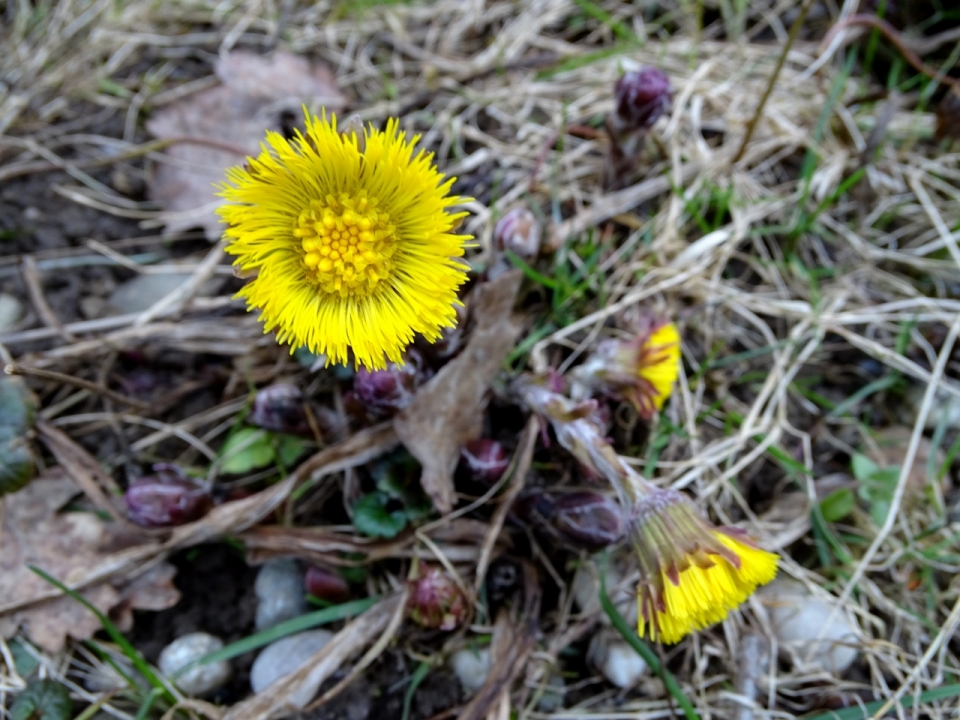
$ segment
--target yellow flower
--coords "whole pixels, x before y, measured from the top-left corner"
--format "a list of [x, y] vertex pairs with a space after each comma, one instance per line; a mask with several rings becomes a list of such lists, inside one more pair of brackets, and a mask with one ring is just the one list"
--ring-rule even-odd
[[227, 252], [237, 256], [234, 265], [257, 276], [240, 291], [250, 309], [259, 308], [267, 332], [276, 329], [278, 341], [326, 355], [328, 362], [345, 363], [351, 348], [357, 363], [375, 370], [385, 368], [387, 360], [402, 364], [402, 353], [418, 332], [431, 342], [439, 340], [442, 328], [456, 325], [457, 290], [466, 280], [467, 266], [459, 260], [470, 237], [452, 233], [466, 213], [449, 211], [465, 199], [448, 194], [454, 180], [445, 178], [432, 163], [432, 154], [413, 151], [418, 137], [408, 140], [393, 118], [382, 132], [370, 126], [359, 138], [355, 132], [338, 133], [335, 119], [306, 114], [306, 131], [289, 141], [276, 132], [268, 132], [260, 156], [230, 170], [219, 194], [229, 202], [217, 210], [226, 224]]
[[681, 355], [679, 332], [673, 323], [665, 323], [628, 341], [611, 339], [600, 343], [595, 352], [586, 362], [573, 371], [574, 380], [592, 390], [617, 395], [632, 404], [641, 416], [648, 419], [661, 409], [670, 395], [679, 374]]
[[778, 556], [757, 547], [744, 532], [735, 528], [716, 528], [698, 515], [690, 501], [681, 493], [670, 490], [654, 490], [637, 502], [632, 519], [633, 544], [640, 560], [641, 580], [638, 590], [638, 632], [640, 636], [670, 644], [676, 643], [691, 632], [703, 629], [725, 619], [730, 611], [741, 605], [758, 587], [771, 581], [776, 576]]
[[659, 411], [670, 394], [679, 374], [681, 355], [679, 332], [673, 323], [666, 323], [653, 331], [644, 341], [641, 347], [637, 364], [637, 373], [642, 382], [647, 383], [653, 392], [648, 394], [650, 403]]

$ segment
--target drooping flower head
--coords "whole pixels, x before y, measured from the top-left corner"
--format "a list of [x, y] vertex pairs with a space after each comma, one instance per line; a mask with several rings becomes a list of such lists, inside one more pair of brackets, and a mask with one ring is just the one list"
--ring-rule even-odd
[[681, 353], [679, 332], [673, 323], [664, 323], [628, 341], [612, 339], [601, 342], [591, 357], [574, 371], [575, 380], [591, 390], [616, 395], [631, 403], [642, 417], [648, 419], [661, 409], [670, 395], [679, 374]]
[[778, 556], [757, 547], [742, 530], [734, 528], [713, 526], [701, 516], [684, 494], [672, 490], [652, 489], [640, 495], [634, 507], [631, 522], [631, 540], [640, 563], [641, 580], [638, 589], [638, 635], [669, 644], [677, 643], [688, 634], [722, 621], [730, 611], [742, 604], [758, 587], [771, 581], [776, 576]]
[[448, 194], [454, 179], [445, 179], [432, 163], [432, 155], [414, 150], [418, 136], [408, 140], [395, 118], [388, 121], [384, 131], [370, 126], [362, 133], [338, 131], [335, 117], [305, 115], [306, 132], [288, 140], [277, 132], [268, 132], [260, 156], [230, 170], [219, 194], [229, 202], [217, 210], [226, 224], [227, 252], [236, 256], [235, 266], [257, 276], [240, 291], [250, 307], [260, 311], [267, 331], [276, 330], [278, 341], [326, 355], [328, 362], [345, 363], [351, 348], [357, 364], [374, 369], [384, 368], [388, 360], [402, 364], [402, 353], [418, 332], [431, 342], [438, 340], [442, 329], [456, 324], [457, 289], [466, 281], [466, 267], [460, 259], [469, 236], [452, 233], [466, 213], [450, 211], [465, 199]]

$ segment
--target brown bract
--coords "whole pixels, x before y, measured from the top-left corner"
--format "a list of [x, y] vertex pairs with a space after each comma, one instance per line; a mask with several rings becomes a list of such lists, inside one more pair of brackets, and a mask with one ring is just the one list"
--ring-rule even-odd
[[158, 138], [184, 140], [170, 146], [165, 153], [171, 161], [159, 164], [148, 180], [148, 195], [165, 210], [161, 217], [168, 234], [199, 226], [204, 228], [207, 238], [212, 241], [221, 238], [222, 226], [214, 211], [222, 202], [216, 195], [215, 183], [224, 181], [227, 168], [244, 162], [246, 156], [258, 154], [266, 130], [282, 130], [281, 116], [286, 112], [300, 118], [302, 105], [335, 113], [345, 106], [346, 100], [335, 84], [333, 75], [327, 67], [280, 50], [268, 57], [238, 51], [219, 58], [215, 70], [223, 85], [195, 93], [156, 112], [147, 123], [147, 129]]
[[480, 285], [474, 290], [470, 310], [476, 322], [464, 351], [440, 370], [437, 375], [419, 390], [413, 402], [395, 418], [394, 425], [398, 436], [410, 452], [423, 466], [421, 484], [440, 512], [445, 514], [452, 510], [455, 499], [453, 476], [463, 444], [481, 435], [483, 410], [487, 392], [508, 353], [514, 346], [522, 327], [512, 311], [523, 274], [519, 271], [511, 271], [490, 282]]
[[[0, 635], [11, 638], [22, 626], [29, 639], [45, 651], [56, 653], [63, 649], [67, 636], [85, 640], [102, 627], [99, 620], [79, 603], [67, 596], [41, 600], [53, 588], [29, 568], [36, 566], [69, 586], [106, 557], [100, 548], [109, 541], [110, 532], [107, 525], [91, 512], [58, 512], [77, 493], [79, 488], [58, 468], [54, 468], [18, 492], [6, 497], [0, 509], [0, 606], [19, 605], [17, 610], [0, 615]], [[107, 583], [96, 584], [81, 592], [85, 598], [104, 613], [118, 607], [122, 626], [133, 608], [163, 609], [176, 603], [180, 595], [171, 587], [172, 567], [159, 565], [127, 585], [118, 587]]]

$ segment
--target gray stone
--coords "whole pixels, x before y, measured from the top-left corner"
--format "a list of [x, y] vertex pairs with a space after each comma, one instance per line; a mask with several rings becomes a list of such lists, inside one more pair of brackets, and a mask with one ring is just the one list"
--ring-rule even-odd
[[[107, 316], [142, 312], [179, 287], [191, 277], [191, 273], [158, 273], [154, 274], [142, 274], [118, 286], [108, 298], [106, 312]], [[202, 285], [196, 295], [203, 296], [215, 293], [222, 284], [224, 278], [216, 277]]]
[[0, 333], [6, 332], [20, 321], [23, 315], [23, 305], [17, 298], [12, 295], [5, 293], [0, 293]]
[[[277, 680], [301, 668], [311, 657], [328, 643], [334, 634], [320, 628], [303, 632], [280, 639], [270, 644], [258, 655], [251, 668], [250, 681], [252, 690], [256, 693], [261, 692]], [[299, 706], [307, 705], [311, 697], [289, 697], [290, 702]]]
[[592, 637], [587, 654], [589, 662], [600, 671], [609, 682], [619, 688], [624, 689], [635, 687], [649, 671], [647, 664], [628, 643], [624, 641], [617, 630], [605, 626]]
[[787, 578], [779, 578], [759, 590], [757, 596], [769, 615], [772, 629], [777, 639], [780, 650], [791, 657], [795, 666], [802, 671], [825, 671], [836, 675], [846, 670], [857, 659], [860, 644], [856, 627], [848, 613], [839, 606], [834, 597], [823, 598], [813, 595], [804, 584]]
[[255, 593], [257, 598], [256, 629], [263, 630], [305, 613], [308, 609], [303, 572], [295, 561], [290, 559], [283, 559], [266, 563], [259, 571], [255, 584]]
[[476, 650], [469, 648], [461, 649], [452, 655], [449, 662], [452, 669], [464, 690], [469, 695], [473, 695], [484, 685], [489, 675], [491, 660], [489, 647], [485, 647]]
[[158, 663], [159, 668], [164, 675], [174, 680], [175, 684], [184, 694], [192, 696], [202, 696], [212, 693], [227, 683], [231, 676], [231, 667], [228, 661], [214, 662], [195, 667], [174, 678], [177, 672], [207, 654], [222, 649], [223, 643], [219, 638], [203, 632], [196, 632], [179, 637], [162, 650]]

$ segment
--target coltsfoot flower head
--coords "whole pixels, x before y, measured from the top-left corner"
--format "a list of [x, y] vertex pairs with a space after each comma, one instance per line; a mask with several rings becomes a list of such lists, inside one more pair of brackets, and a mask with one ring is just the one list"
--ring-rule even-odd
[[757, 547], [742, 530], [728, 527], [715, 527], [702, 517], [684, 494], [672, 490], [652, 489], [640, 496], [632, 511], [631, 524], [631, 540], [640, 563], [641, 580], [638, 590], [638, 632], [640, 636], [670, 644], [678, 642], [688, 634], [722, 621], [730, 611], [742, 604], [758, 587], [771, 581], [776, 576], [778, 556]]
[[616, 395], [631, 403], [642, 417], [648, 419], [661, 409], [670, 395], [679, 373], [681, 353], [679, 332], [673, 323], [664, 323], [640, 334], [635, 338], [627, 341], [612, 339], [601, 342], [591, 357], [573, 372], [575, 381], [591, 390]]
[[357, 364], [374, 369], [384, 368], [388, 360], [402, 364], [402, 352], [419, 332], [431, 343], [440, 338], [441, 330], [456, 324], [457, 289], [465, 282], [467, 267], [460, 259], [469, 236], [453, 234], [465, 212], [450, 211], [465, 199], [448, 194], [454, 179], [445, 179], [432, 162], [432, 155], [413, 150], [418, 137], [409, 140], [393, 118], [382, 131], [369, 126], [360, 138], [356, 132], [337, 132], [336, 118], [306, 114], [306, 132], [288, 140], [276, 132], [268, 132], [260, 156], [230, 170], [219, 194], [229, 202], [217, 210], [226, 224], [227, 252], [236, 256], [235, 264], [243, 273], [257, 275], [240, 292], [251, 308], [259, 309], [267, 331], [276, 330], [278, 340], [325, 355], [329, 363], [346, 363], [351, 348]]

